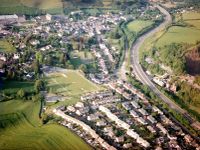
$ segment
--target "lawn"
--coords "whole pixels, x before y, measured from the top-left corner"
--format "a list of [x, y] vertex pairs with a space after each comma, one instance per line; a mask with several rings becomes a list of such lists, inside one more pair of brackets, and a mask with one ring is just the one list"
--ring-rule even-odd
[[80, 100], [81, 95], [85, 93], [101, 90], [103, 88], [93, 83], [87, 79], [77, 70], [67, 70], [66, 72], [62, 73], [51, 73], [46, 79], [47, 84], [47, 88], [48, 88], [50, 93], [61, 95], [65, 97], [67, 97], [65, 101], [61, 102], [60, 101], [57, 105], [65, 104], [66, 105], [73, 104]]
[[0, 40], [0, 52], [4, 52], [8, 53], [11, 52], [15, 52], [16, 50], [14, 46], [7, 41], [5, 40]]
[[11, 150], [22, 149], [46, 150], [44, 149], [53, 150], [61, 150], [65, 149], [72, 150], [77, 150], [81, 148], [86, 150], [91, 149], [85, 142], [66, 128], [56, 124], [52, 124], [42, 125], [38, 115], [40, 106], [40, 102], [34, 103], [32, 101], [12, 100], [5, 102], [0, 102], [0, 149], [3, 150], [7, 149]]
[[129, 31], [138, 33], [139, 32], [148, 27], [152, 25], [153, 25], [154, 22], [147, 20], [148, 21], [144, 20], [135, 20], [127, 24], [127, 27]]

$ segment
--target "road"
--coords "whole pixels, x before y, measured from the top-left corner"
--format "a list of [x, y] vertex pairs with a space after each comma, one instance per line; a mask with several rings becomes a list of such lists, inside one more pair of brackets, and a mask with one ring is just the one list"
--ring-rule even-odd
[[198, 122], [194, 122], [194, 119], [184, 110], [174, 102], [167, 97], [160, 91], [158, 89], [151, 80], [148, 76], [144, 71], [142, 67], [139, 62], [139, 50], [142, 44], [144, 43], [145, 39], [146, 39], [152, 36], [157, 32], [162, 30], [166, 28], [172, 21], [171, 16], [165, 9], [160, 6], [156, 5], [156, 6], [160, 11], [162, 13], [165, 15], [165, 20], [157, 27], [143, 35], [136, 40], [132, 46], [131, 51], [131, 62], [133, 69], [134, 72], [136, 76], [142, 83], [146, 85], [162, 100], [171, 108], [180, 113], [192, 124], [197, 127], [199, 125]]

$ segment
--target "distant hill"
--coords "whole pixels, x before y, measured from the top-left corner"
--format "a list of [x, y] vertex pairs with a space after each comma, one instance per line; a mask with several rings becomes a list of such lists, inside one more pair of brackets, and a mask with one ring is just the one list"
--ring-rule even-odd
[[146, 3], [147, 0], [0, 0], [0, 15], [3, 14], [14, 14], [14, 13], [18, 14], [33, 15], [37, 15], [46, 13], [55, 14], [61, 14], [68, 11], [64, 11], [67, 9], [71, 10], [85, 8], [101, 8], [105, 9], [116, 8], [125, 8], [130, 6], [135, 5], [134, 7], [140, 6]]

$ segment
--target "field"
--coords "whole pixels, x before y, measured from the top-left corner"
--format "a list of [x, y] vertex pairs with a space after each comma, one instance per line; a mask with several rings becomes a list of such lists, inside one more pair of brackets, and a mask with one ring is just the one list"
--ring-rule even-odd
[[50, 93], [61, 95], [68, 98], [65, 101], [57, 103], [59, 104], [57, 105], [63, 104], [67, 105], [76, 103], [76, 102], [80, 100], [80, 96], [85, 93], [95, 91], [101, 90], [103, 88], [94, 84], [90, 81], [85, 78], [79, 71], [69, 70], [65, 71], [67, 72], [61, 73], [55, 73], [49, 74], [49, 75], [46, 80], [47, 84], [47, 88], [49, 89]]
[[23, 149], [46, 150], [44, 149], [52, 150], [56, 149], [57, 150], [67, 149], [72, 150], [77, 150], [81, 147], [84, 149], [90, 149], [90, 147], [86, 144], [78, 137], [66, 128], [56, 124], [52, 124], [42, 125], [38, 115], [39, 113], [40, 103], [33, 103], [32, 101], [12, 100], [5, 102], [0, 102], [0, 149], [4, 150], [7, 149], [11, 150], [18, 149]]
[[92, 52], [84, 51], [86, 52], [80, 51], [82, 52], [77, 51], [73, 51], [71, 54], [71, 58], [70, 60], [72, 64], [76, 69], [82, 64], [90, 64], [94, 62], [94, 58], [91, 53]]
[[9, 52], [15, 52], [16, 50], [14, 46], [13, 48], [13, 45], [8, 42], [4, 40], [0, 40], [0, 52], [4, 52], [8, 53]]
[[198, 29], [186, 27], [172, 26], [174, 27], [170, 27], [168, 31], [157, 41], [156, 46], [157, 47], [161, 47], [165, 45], [169, 45], [169, 44], [174, 42], [177, 43], [184, 43], [195, 44], [196, 42], [196, 41], [200, 40], [200, 30]]
[[135, 20], [133, 21], [129, 23], [128, 23], [127, 27], [129, 31], [136, 32], [137, 33], [148, 27], [152, 25], [154, 23], [151, 21], [139, 20]]
[[6, 13], [12, 14], [10, 13], [25, 13], [25, 11], [27, 15], [28, 11], [29, 11], [30, 14], [35, 14], [34, 10], [35, 11], [37, 11], [39, 10], [54, 14], [61, 13], [63, 13], [63, 5], [61, 0], [41, 0], [43, 1], [37, 0], [32, 1], [28, 0], [0, 0], [1, 5], [0, 8], [3, 10], [1, 11], [0, 11], [3, 15], [3, 13], [7, 14]]
[[41, 0], [43, 1], [39, 0], [40, 1], [36, 0], [35, 1], [25, 0], [21, 0], [21, 3], [26, 6], [32, 7], [36, 7], [42, 10], [44, 10], [48, 12], [49, 13], [61, 13], [63, 12], [62, 7], [63, 9], [63, 5], [61, 0]]
[[197, 40], [198, 42], [200, 39], [200, 13], [196, 12], [187, 12], [182, 14], [182, 18], [180, 15], [176, 15], [175, 18], [176, 22], [182, 21], [181, 20], [187, 24], [187, 26], [185, 27], [178, 26], [174, 26], [170, 27], [166, 33], [162, 35], [163, 36], [159, 39], [158, 40], [156, 44], [156, 47], [160, 47], [166, 45], [167, 45], [174, 42], [177, 43], [182, 43], [195, 44]]
[[34, 86], [33, 88], [34, 83], [32, 82], [28, 82], [12, 81], [4, 81], [2, 87], [3, 85], [2, 89], [3, 87], [2, 91], [7, 94], [16, 94], [18, 90], [22, 89], [26, 92], [33, 93], [34, 91]]

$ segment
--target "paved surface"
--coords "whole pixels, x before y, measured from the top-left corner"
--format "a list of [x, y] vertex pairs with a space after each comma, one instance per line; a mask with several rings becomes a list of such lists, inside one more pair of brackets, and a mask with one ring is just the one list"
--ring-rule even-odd
[[143, 35], [139, 38], [136, 41], [133, 45], [131, 49], [131, 63], [133, 67], [133, 70], [137, 78], [144, 84], [145, 84], [150, 87], [151, 90], [162, 100], [167, 104], [169, 105], [169, 107], [180, 113], [184, 115], [185, 118], [194, 126], [199, 126], [199, 123], [197, 122], [194, 123], [194, 119], [184, 110], [180, 107], [174, 102], [167, 97], [161, 92], [158, 89], [146, 74], [142, 68], [139, 62], [139, 49], [146, 39], [153, 35], [155, 33], [163, 29], [168, 25], [171, 24], [172, 20], [170, 14], [163, 8], [157, 5], [156, 7], [165, 15], [165, 19], [164, 22], [157, 27]]

